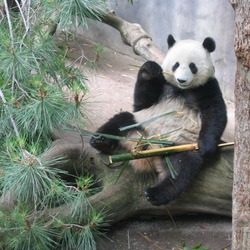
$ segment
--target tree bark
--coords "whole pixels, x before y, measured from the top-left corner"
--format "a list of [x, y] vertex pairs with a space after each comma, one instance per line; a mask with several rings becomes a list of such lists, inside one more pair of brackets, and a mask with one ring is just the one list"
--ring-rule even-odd
[[235, 20], [235, 50], [238, 61], [237, 62], [237, 73], [235, 87], [235, 116], [236, 120], [235, 133], [235, 150], [234, 171], [233, 194], [233, 226], [232, 249], [235, 250], [246, 250], [250, 249], [250, 167], [249, 169], [250, 163], [250, 5], [249, 0], [231, 0], [231, 3], [235, 10], [236, 17]]
[[102, 22], [114, 28], [119, 31], [122, 39], [124, 43], [132, 47], [135, 53], [136, 54], [140, 55], [147, 60], [153, 60], [160, 64], [162, 63], [165, 55], [153, 42], [150, 36], [142, 29], [141, 25], [134, 23], [130, 23], [126, 21], [115, 15], [114, 11], [111, 10], [105, 14], [102, 18]]

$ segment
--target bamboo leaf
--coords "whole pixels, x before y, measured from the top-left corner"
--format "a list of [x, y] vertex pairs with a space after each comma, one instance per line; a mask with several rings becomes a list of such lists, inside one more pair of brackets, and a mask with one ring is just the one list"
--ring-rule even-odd
[[[85, 130], [81, 130], [82, 134], [85, 135], [100, 136], [102, 136], [106, 138], [117, 140], [133, 141], [136, 142], [142, 142], [150, 144], [158, 144], [169, 145], [173, 145], [173, 142], [163, 139], [157, 140], [155, 139], [151, 139], [147, 138], [147, 139], [139, 137], [138, 138], [130, 137], [124, 137], [115, 135], [100, 133], [96, 132], [92, 132]], [[73, 130], [71, 129], [66, 129], [71, 131]]]
[[171, 177], [174, 179], [177, 177], [178, 173], [177, 173], [168, 156], [165, 157], [166, 163], [166, 164], [170, 173]]
[[123, 131], [137, 127], [138, 127], [143, 124], [154, 121], [167, 115], [173, 115], [177, 113], [177, 111], [173, 111], [171, 112], [165, 113], [161, 115], [154, 117], [151, 118], [140, 122], [138, 123], [123, 127], [119, 128], [120, 131]]

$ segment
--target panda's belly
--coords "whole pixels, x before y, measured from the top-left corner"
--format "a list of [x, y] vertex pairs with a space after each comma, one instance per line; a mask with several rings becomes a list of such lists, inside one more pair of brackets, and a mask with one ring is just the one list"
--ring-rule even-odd
[[[200, 115], [197, 109], [193, 108], [189, 108], [184, 105], [184, 100], [172, 99], [167, 99], [165, 101], [151, 107], [134, 113], [135, 118], [137, 122], [143, 122], [142, 126], [145, 128], [148, 139], [149, 138], [170, 140], [176, 144], [181, 144], [192, 143], [196, 142], [198, 137], [201, 125]], [[167, 114], [166, 113], [175, 111], [177, 113]]]

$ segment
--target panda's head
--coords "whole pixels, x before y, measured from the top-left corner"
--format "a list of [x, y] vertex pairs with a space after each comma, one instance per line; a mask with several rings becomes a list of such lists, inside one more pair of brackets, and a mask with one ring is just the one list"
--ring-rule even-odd
[[209, 78], [214, 76], [214, 67], [211, 58], [210, 53], [215, 50], [215, 43], [213, 39], [209, 37], [204, 39], [203, 43], [198, 42], [193, 40], [186, 40], [176, 41], [172, 35], [168, 35], [168, 42], [169, 50], [163, 62], [162, 67], [164, 71], [173, 73], [173, 75], [169, 75], [166, 77], [169, 82], [174, 85], [182, 89], [195, 88], [206, 83]]

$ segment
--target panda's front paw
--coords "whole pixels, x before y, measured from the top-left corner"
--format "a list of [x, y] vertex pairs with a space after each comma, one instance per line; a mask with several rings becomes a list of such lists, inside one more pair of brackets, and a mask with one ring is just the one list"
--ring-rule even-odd
[[103, 153], [108, 154], [110, 153], [111, 147], [112, 144], [110, 139], [106, 138], [103, 136], [93, 136], [90, 140], [90, 145], [94, 148], [98, 150]]
[[218, 144], [217, 140], [210, 138], [208, 139], [200, 139], [198, 142], [199, 147], [199, 151], [201, 155], [201, 156], [205, 157], [203, 156], [208, 156], [214, 154], [216, 152], [218, 145]]
[[169, 201], [165, 195], [159, 187], [155, 186], [156, 187], [147, 188], [145, 191], [145, 195], [148, 201], [152, 203], [153, 205], [157, 206], [169, 203]]
[[93, 136], [90, 140], [90, 145], [95, 148], [96, 147], [97, 147], [106, 143], [106, 139], [105, 141], [106, 138], [102, 136]]

